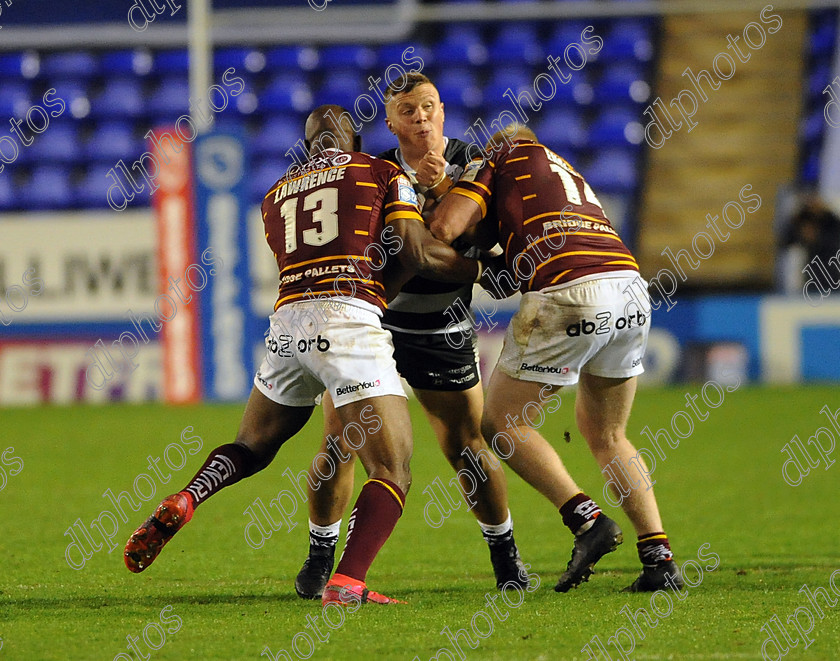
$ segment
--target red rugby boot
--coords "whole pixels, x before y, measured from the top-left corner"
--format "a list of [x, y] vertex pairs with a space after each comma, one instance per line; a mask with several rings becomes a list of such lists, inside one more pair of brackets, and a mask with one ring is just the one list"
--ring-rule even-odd
[[322, 605], [325, 606], [331, 603], [346, 606], [351, 603], [404, 604], [408, 602], [390, 598], [367, 589], [365, 583], [344, 575], [335, 573], [324, 589], [322, 597]]
[[135, 573], [141, 572], [150, 566], [167, 542], [193, 517], [193, 505], [189, 496], [182, 491], [165, 498], [158, 506], [154, 513], [132, 534], [125, 547], [124, 560], [128, 569]]

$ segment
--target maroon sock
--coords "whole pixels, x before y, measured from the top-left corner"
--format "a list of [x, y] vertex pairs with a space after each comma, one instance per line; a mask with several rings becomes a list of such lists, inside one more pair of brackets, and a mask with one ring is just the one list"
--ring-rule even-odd
[[582, 533], [581, 528], [590, 522], [595, 520], [601, 513], [601, 509], [591, 498], [582, 492], [579, 492], [564, 504], [559, 510], [564, 523], [571, 531], [575, 535]]
[[391, 481], [380, 478], [371, 478], [365, 483], [355, 504], [348, 522], [348, 531], [346, 545], [335, 572], [364, 582], [369, 568], [378, 552], [390, 535], [402, 513], [405, 500], [405, 495], [399, 487]]
[[643, 565], [653, 566], [659, 563], [673, 560], [673, 555], [667, 535], [663, 532], [652, 532], [638, 537], [637, 546], [639, 557]]
[[211, 451], [203, 465], [188, 484], [182, 491], [188, 494], [192, 500], [194, 508], [218, 491], [237, 482], [241, 479], [256, 472], [259, 462], [251, 450], [241, 444], [231, 443], [221, 446]]

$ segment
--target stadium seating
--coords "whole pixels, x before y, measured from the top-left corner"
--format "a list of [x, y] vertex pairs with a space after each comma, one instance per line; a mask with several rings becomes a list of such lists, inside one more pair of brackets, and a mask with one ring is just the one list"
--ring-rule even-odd
[[79, 129], [77, 125], [67, 120], [61, 121], [54, 120], [48, 128], [48, 132], [36, 136], [31, 146], [27, 148], [27, 155], [37, 162], [54, 164], [59, 163], [73, 164], [79, 161], [83, 154], [80, 142]]
[[[529, 21], [425, 25], [403, 42], [381, 46], [350, 43], [268, 47], [224, 46], [214, 52], [215, 78], [232, 66], [246, 81], [246, 89], [218, 117], [220, 126], [246, 126], [254, 158], [251, 188], [260, 195], [288, 166], [282, 155], [302, 134], [303, 119], [316, 103], [336, 102], [351, 106], [359, 94], [371, 94], [367, 76], [381, 77], [389, 64], [401, 64], [406, 47], [423, 59], [423, 71], [435, 80], [446, 106], [446, 133], [470, 141], [464, 132], [480, 116], [488, 127], [502, 110], [515, 111], [512, 103], [502, 95], [508, 90], [533, 92], [534, 77], [547, 71], [546, 55], [562, 58], [567, 45], [580, 42], [583, 29], [593, 24], [604, 45], [566, 85], [553, 76], [557, 92], [538, 112], [524, 108], [541, 139], [565, 155], [599, 167], [591, 175], [619, 195], [638, 196], [639, 164], [641, 113], [651, 94], [656, 22], [646, 17], [584, 21]], [[141, 136], [158, 123], [170, 123], [189, 111], [188, 56], [185, 48], [158, 50], [121, 48], [101, 51], [9, 52], [0, 54], [0, 117], [22, 117], [50, 86], [68, 103], [68, 111], [10, 165], [21, 186], [10, 186], [8, 172], [1, 173], [0, 208], [32, 208], [38, 193], [32, 182], [52, 182], [52, 193], [40, 195], [42, 206], [103, 205], [102, 168], [119, 160], [134, 161], [145, 148]], [[812, 11], [806, 48], [808, 70], [801, 127], [801, 179], [813, 182], [826, 125], [820, 116], [837, 36], [837, 10]], [[361, 130], [366, 148], [375, 153], [395, 144], [383, 122], [384, 110], [378, 105], [376, 117]]]
[[112, 164], [121, 159], [134, 159], [144, 151], [143, 140], [135, 138], [131, 124], [115, 119], [101, 122], [91, 133], [90, 138], [84, 146], [85, 154], [89, 162], [104, 161]]
[[79, 78], [89, 78], [98, 74], [100, 70], [98, 58], [93, 53], [77, 51], [79, 52], [62, 52], [46, 54], [42, 58], [39, 75], [47, 77], [62, 77], [71, 76]]
[[46, 209], [60, 207], [73, 207], [75, 202], [71, 186], [69, 170], [51, 164], [35, 166], [30, 176], [21, 187], [19, 201], [20, 206], [25, 209]]
[[128, 123], [134, 118], [140, 117], [145, 111], [144, 95], [142, 83], [136, 78], [120, 77], [107, 80], [102, 91], [91, 100], [91, 115], [95, 117], [123, 119]]

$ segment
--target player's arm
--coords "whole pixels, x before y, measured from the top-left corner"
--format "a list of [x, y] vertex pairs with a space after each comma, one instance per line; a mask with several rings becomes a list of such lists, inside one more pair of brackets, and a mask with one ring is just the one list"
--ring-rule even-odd
[[420, 219], [400, 218], [391, 223], [396, 235], [402, 239], [403, 245], [396, 255], [403, 269], [403, 276], [418, 274], [430, 279], [448, 282], [465, 283], [477, 282], [481, 269], [478, 260], [470, 259], [463, 256], [447, 244], [435, 238], [425, 227]]
[[429, 227], [433, 236], [448, 244], [472, 228], [477, 226], [484, 215], [483, 210], [479, 203], [472, 198], [457, 193], [460, 189], [456, 188], [443, 198], [430, 214]]

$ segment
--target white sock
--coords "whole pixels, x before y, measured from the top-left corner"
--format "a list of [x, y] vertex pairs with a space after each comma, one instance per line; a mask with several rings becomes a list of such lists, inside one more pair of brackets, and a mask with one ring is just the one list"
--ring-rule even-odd
[[505, 534], [512, 531], [512, 519], [509, 509], [508, 512], [507, 520], [500, 524], [492, 525], [485, 524], [479, 521], [478, 523], [482, 531], [485, 536], [497, 536]]
[[320, 526], [309, 520], [309, 529], [310, 533], [321, 537], [336, 537], [340, 535], [341, 518], [338, 521], [327, 526]]

